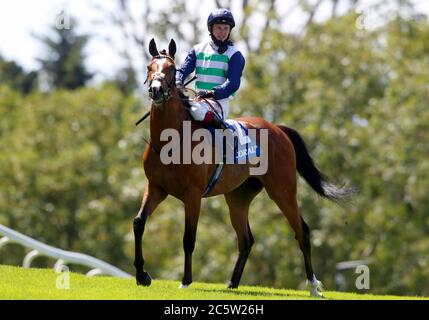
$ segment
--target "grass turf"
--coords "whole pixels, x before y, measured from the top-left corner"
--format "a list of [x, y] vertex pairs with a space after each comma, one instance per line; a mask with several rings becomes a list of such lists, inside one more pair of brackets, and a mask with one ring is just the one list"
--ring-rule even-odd
[[[188, 289], [178, 289], [179, 281], [153, 280], [150, 287], [137, 286], [134, 279], [122, 279], [102, 276], [90, 277], [81, 274], [70, 272], [69, 277], [70, 289], [58, 289], [56, 285], [59, 275], [51, 269], [26, 269], [19, 267], [0, 265], [0, 299], [8, 299], [67, 300], [114, 300], [130, 299], [159, 300], [241, 300], [247, 299], [256, 300], [261, 299], [272, 300], [283, 299], [281, 300], [310, 299], [308, 291], [304, 291], [251, 286], [241, 286], [237, 289], [227, 290], [225, 284], [193, 283]], [[420, 297], [386, 296], [327, 291], [323, 293], [327, 300], [358, 300], [424, 299]]]

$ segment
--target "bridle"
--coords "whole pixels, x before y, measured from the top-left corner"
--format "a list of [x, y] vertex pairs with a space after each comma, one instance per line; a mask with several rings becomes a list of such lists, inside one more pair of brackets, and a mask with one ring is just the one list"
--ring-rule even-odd
[[[156, 70], [151, 80], [149, 80], [149, 73], [144, 83], [145, 85], [149, 81], [149, 95], [153, 102], [157, 105], [163, 104], [173, 98], [183, 101], [193, 101], [188, 98], [182, 98], [173, 96], [172, 92], [175, 87], [175, 82], [177, 69], [176, 68], [174, 59], [167, 55], [161, 54], [153, 57], [152, 61], [158, 59], [169, 59], [173, 64], [174, 72], [172, 77], [169, 82], [165, 78], [165, 74]], [[161, 102], [156, 103], [153, 96], [152, 85], [153, 81], [159, 81], [161, 84], [160, 91], [161, 89], [163, 98]], [[217, 116], [223, 118], [223, 111], [221, 106], [217, 100], [213, 100], [218, 106], [222, 113], [222, 116], [220, 116], [209, 100], [202, 98], [210, 107], [213, 112], [217, 114]], [[144, 140], [156, 154], [160, 154], [152, 145], [152, 144], [145, 139]], [[137, 125], [147, 117], [151, 112], [147, 112], [136, 124]], [[198, 93], [194, 90], [189, 88], [185, 88], [195, 94]], [[197, 78], [195, 77], [188, 81], [185, 86], [191, 82]], [[167, 89], [164, 92], [164, 83]], [[184, 105], [187, 110], [188, 108], [185, 103]]]
[[[177, 69], [176, 69], [174, 60], [170, 57], [171, 56], [159, 54], [161, 55], [154, 56], [152, 61], [158, 59], [169, 59], [173, 64], [173, 66], [174, 70], [173, 75], [169, 82], [165, 78], [165, 74], [158, 71], [154, 73], [153, 77], [150, 81], [149, 78], [149, 74], [144, 83], [145, 84], [146, 84], [149, 79], [149, 94], [149, 95], [151, 99], [155, 101], [154, 98], [152, 89], [152, 85], [153, 81], [158, 81], [162, 84], [160, 89], [162, 92], [163, 98], [162, 103], [166, 102], [172, 98], [172, 91], [175, 86], [175, 81]], [[164, 84], [166, 88], [165, 92], [164, 90]]]
[[[188, 99], [184, 99], [172, 96], [172, 91], [175, 86], [175, 81], [177, 69], [176, 68], [174, 59], [167, 55], [159, 54], [160, 55], [154, 56], [152, 61], [158, 59], [168, 59], [173, 63], [174, 71], [172, 78], [168, 82], [165, 78], [165, 74], [160, 72], [155, 72], [153, 78], [149, 82], [149, 95], [152, 100], [155, 101], [153, 95], [151, 88], [153, 81], [160, 81], [161, 85], [161, 90], [163, 94], [163, 99], [161, 103], [164, 103], [172, 98], [174, 98], [178, 100], [189, 101]], [[203, 98], [203, 100], [209, 105], [211, 110], [219, 116], [220, 116], [209, 100]], [[218, 106], [222, 113], [222, 119], [223, 117], [223, 110], [221, 106], [217, 100], [213, 100]], [[191, 91], [195, 94], [197, 92], [189, 88], [185, 89]], [[166, 84], [167, 91], [164, 91], [164, 84]], [[147, 77], [144, 83], [148, 82], [148, 77]], [[194, 77], [191, 81], [195, 79]]]

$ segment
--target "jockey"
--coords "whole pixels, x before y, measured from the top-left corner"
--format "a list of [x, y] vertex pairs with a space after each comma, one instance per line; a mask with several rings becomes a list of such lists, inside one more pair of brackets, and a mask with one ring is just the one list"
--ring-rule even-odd
[[[235, 25], [234, 17], [230, 11], [226, 9], [217, 9], [210, 14], [207, 21], [207, 26], [211, 37], [211, 41], [198, 44], [191, 49], [181, 67], [177, 70], [176, 79], [176, 85], [179, 90], [184, 91], [183, 82], [195, 70], [197, 78], [195, 87], [197, 91], [197, 99], [192, 102], [190, 111], [191, 115], [195, 120], [210, 124], [218, 128], [225, 128], [223, 121], [227, 118], [228, 112], [228, 99], [239, 89], [240, 81], [245, 63], [245, 60], [243, 56], [229, 39], [231, 30]], [[216, 112], [212, 112], [212, 108], [201, 98], [217, 100], [222, 108], [220, 111], [217, 103], [213, 101], [212, 106], [216, 108]]]

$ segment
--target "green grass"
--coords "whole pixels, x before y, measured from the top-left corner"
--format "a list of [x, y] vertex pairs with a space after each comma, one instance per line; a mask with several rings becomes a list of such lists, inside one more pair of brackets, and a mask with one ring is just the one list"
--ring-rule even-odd
[[[234, 290], [227, 290], [225, 284], [194, 283], [187, 289], [178, 289], [179, 281], [153, 280], [152, 285], [148, 287], [136, 286], [134, 279], [122, 279], [110, 277], [88, 277], [82, 274], [70, 273], [70, 290], [57, 289], [56, 284], [58, 275], [52, 269], [27, 269], [10, 266], [0, 266], [0, 299], [47, 299], [51, 300], [82, 299], [133, 299], [166, 300], [170, 299], [183, 300], [217, 300], [266, 299], [270, 300], [279, 299], [309, 299], [309, 293], [305, 291], [267, 288], [266, 287], [242, 286]], [[374, 300], [379, 299], [422, 299], [417, 297], [381, 296], [366, 294], [360, 294], [326, 291], [325, 299], [343, 300], [356, 299]]]

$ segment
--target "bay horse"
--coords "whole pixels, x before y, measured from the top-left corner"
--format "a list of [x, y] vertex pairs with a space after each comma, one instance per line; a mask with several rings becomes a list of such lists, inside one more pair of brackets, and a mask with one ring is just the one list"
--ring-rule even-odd
[[[303, 140], [297, 131], [286, 126], [273, 124], [261, 118], [253, 117], [242, 117], [237, 119], [247, 128], [268, 130], [268, 164], [266, 174], [252, 177], [249, 172], [249, 164], [226, 164], [217, 183], [208, 195], [204, 195], [204, 191], [217, 164], [163, 164], [160, 158], [160, 150], [167, 142], [160, 139], [162, 131], [166, 129], [175, 129], [179, 131], [183, 128], [183, 122], [192, 120], [188, 111], [189, 103], [185, 95], [175, 87], [175, 75], [176, 69], [174, 59], [176, 44], [172, 38], [167, 51], [158, 52], [154, 38], [149, 43], [149, 49], [152, 59], [148, 67], [149, 94], [152, 99], [150, 114], [150, 141], [144, 150], [143, 165], [148, 182], [139, 211], [133, 222], [133, 228], [135, 239], [135, 255], [136, 281], [138, 285], [150, 286], [152, 277], [144, 270], [144, 261], [142, 247], [142, 239], [147, 219], [169, 194], [184, 202], [185, 216], [185, 227], [183, 241], [184, 257], [184, 273], [180, 288], [187, 288], [192, 282], [192, 255], [195, 247], [197, 226], [200, 214], [201, 198], [224, 194], [229, 210], [231, 223], [237, 235], [238, 247], [238, 256], [228, 288], [237, 288], [254, 241], [249, 224], [248, 215], [250, 203], [264, 187], [270, 198], [275, 202], [289, 222], [293, 229], [303, 255], [307, 279], [311, 296], [322, 297], [321, 282], [317, 280], [311, 263], [310, 229], [299, 213], [297, 201], [297, 171], [320, 196], [332, 200], [340, 200], [352, 194], [354, 190], [332, 184], [324, 174], [316, 168]], [[192, 121], [192, 130], [204, 127], [201, 122]], [[192, 141], [192, 149], [198, 143]]]

